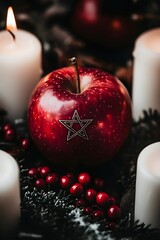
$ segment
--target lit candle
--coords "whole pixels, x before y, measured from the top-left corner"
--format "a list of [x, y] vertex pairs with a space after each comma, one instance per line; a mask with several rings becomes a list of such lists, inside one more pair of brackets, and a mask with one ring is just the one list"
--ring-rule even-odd
[[41, 66], [41, 53], [42, 51], [40, 41], [32, 34], [26, 31], [22, 30], [17, 30], [12, 8], [8, 8], [7, 25], [7, 31], [5, 30], [0, 32], [0, 108], [4, 108], [8, 113], [9, 119], [21, 118], [24, 114], [27, 107], [30, 96], [34, 87], [37, 83], [41, 76], [42, 71]]
[[133, 118], [136, 120], [143, 116], [142, 112], [150, 108], [154, 110], [160, 110], [160, 28], [154, 29], [146, 32], [141, 35], [137, 40], [135, 45], [135, 49], [133, 54], [135, 58], [134, 62], [133, 77], [133, 90], [132, 94], [133, 104]]
[[154, 228], [160, 228], [160, 142], [157, 142], [146, 147], [140, 154], [138, 158], [137, 171], [136, 188], [135, 209], [135, 220], [140, 220], [140, 223], [145, 223], [146, 225], [150, 224]]
[[3, 234], [8, 234], [8, 233], [18, 222], [20, 215], [20, 197], [19, 176], [19, 169], [17, 164], [13, 157], [7, 153], [1, 150], [0, 151], [0, 237], [2, 233]]

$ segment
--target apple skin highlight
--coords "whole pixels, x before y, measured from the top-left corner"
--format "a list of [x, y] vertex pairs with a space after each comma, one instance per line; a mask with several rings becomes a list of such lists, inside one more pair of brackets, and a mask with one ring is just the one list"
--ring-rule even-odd
[[28, 112], [28, 123], [31, 136], [38, 149], [42, 152], [47, 159], [54, 163], [71, 167], [82, 165], [93, 167], [100, 165], [108, 161], [115, 156], [126, 140], [128, 136], [131, 124], [131, 101], [128, 92], [120, 81], [115, 77], [107, 73], [97, 69], [89, 68], [79, 68], [79, 73], [81, 88], [81, 93], [76, 93], [76, 85], [77, 78], [74, 67], [67, 67], [53, 71], [41, 80], [36, 87], [31, 97]]

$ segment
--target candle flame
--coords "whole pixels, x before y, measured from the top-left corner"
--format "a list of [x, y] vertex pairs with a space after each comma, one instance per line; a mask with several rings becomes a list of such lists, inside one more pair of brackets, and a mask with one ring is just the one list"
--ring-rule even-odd
[[8, 8], [7, 17], [6, 28], [7, 30], [12, 32], [13, 31], [17, 30], [17, 27], [14, 14], [12, 7], [10, 7]]

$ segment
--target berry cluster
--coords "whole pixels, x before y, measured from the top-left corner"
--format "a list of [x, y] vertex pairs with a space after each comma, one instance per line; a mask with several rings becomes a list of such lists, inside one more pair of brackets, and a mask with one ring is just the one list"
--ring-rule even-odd
[[[9, 144], [17, 146], [16, 147], [15, 149], [16, 153], [17, 154], [13, 153], [13, 156], [14, 154], [17, 158], [18, 153], [26, 152], [29, 148], [30, 144], [28, 137], [22, 137], [21, 134], [19, 134], [13, 125], [9, 123], [5, 123], [4, 125], [3, 123], [0, 129], [0, 138], [2, 141], [0, 142], [5, 142], [5, 145]], [[12, 152], [11, 153], [12, 155]]]
[[33, 181], [34, 187], [41, 189], [45, 189], [47, 186], [54, 190], [62, 189], [69, 192], [73, 198], [75, 207], [83, 208], [83, 213], [92, 216], [92, 220], [99, 220], [107, 218], [108, 222], [108, 227], [112, 229], [116, 226], [116, 222], [120, 219], [121, 210], [116, 204], [116, 200], [113, 196], [109, 196], [104, 190], [104, 181], [100, 178], [96, 178], [92, 179], [90, 174], [86, 172], [82, 172], [76, 178], [73, 173], [68, 173], [60, 177], [57, 173], [52, 172], [50, 167], [46, 166], [41, 167], [33, 168], [28, 170], [28, 174]]

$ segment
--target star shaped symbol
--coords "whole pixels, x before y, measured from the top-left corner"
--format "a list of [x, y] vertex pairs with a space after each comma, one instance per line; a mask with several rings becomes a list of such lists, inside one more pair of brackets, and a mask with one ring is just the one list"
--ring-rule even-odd
[[[67, 137], [67, 141], [68, 141], [77, 136], [78, 136], [84, 139], [89, 140], [88, 136], [85, 129], [86, 129], [89, 124], [94, 120], [92, 119], [80, 119], [80, 117], [77, 110], [74, 111], [74, 112], [71, 120], [59, 120], [59, 121], [62, 125], [68, 129]], [[79, 129], [72, 128], [74, 124], [78, 124], [79, 125]]]

